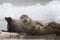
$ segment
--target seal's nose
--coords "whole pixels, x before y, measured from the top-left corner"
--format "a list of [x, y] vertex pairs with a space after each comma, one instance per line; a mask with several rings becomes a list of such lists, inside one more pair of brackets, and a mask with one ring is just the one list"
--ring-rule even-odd
[[25, 18], [24, 20], [25, 24], [27, 21]]

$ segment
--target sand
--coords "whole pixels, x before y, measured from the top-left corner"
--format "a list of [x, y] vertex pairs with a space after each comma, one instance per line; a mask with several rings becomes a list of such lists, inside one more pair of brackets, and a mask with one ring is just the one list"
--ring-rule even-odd
[[0, 32], [0, 40], [60, 40], [60, 36], [56, 36], [55, 34], [45, 35], [38, 35], [34, 36], [30, 35], [23, 35], [16, 33], [3, 32]]

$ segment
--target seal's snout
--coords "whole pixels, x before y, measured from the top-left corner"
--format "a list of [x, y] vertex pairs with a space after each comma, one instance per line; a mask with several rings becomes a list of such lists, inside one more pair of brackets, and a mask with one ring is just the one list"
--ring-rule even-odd
[[24, 22], [27, 23], [27, 21], [28, 20], [24, 19]]

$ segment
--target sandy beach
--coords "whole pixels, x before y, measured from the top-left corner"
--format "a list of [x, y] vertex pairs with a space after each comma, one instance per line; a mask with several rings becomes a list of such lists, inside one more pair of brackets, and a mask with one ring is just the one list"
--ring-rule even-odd
[[23, 35], [16, 33], [3, 32], [0, 32], [0, 40], [60, 40], [60, 36], [56, 36], [55, 34], [43, 35], [38, 35], [34, 36], [30, 35]]

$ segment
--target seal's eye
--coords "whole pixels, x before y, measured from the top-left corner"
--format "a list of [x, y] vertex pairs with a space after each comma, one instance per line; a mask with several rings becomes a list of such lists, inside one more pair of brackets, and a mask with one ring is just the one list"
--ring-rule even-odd
[[25, 16], [21, 16], [21, 19], [25, 18], [23, 17]]
[[27, 15], [26, 18], [28, 18]]

